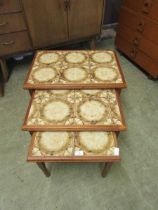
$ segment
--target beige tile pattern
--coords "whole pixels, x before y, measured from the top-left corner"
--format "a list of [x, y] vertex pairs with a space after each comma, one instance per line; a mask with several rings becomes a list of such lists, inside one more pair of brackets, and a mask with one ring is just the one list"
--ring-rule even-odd
[[46, 85], [65, 84], [77, 84], [75, 83], [84, 84], [119, 84], [124, 82], [119, 71], [119, 68], [113, 51], [87, 51], [81, 50], [83, 51], [42, 51], [38, 52], [33, 64], [31, 71], [28, 78], [26, 82], [28, 84], [37, 85], [41, 85], [48, 84]]
[[110, 125], [122, 125], [122, 121], [119, 106], [117, 101], [116, 94], [115, 90], [101, 90], [54, 90], [40, 91], [36, 91], [31, 105], [26, 123], [26, 125], [46, 125], [44, 126], [51, 125]]
[[31, 156], [44, 156], [48, 157], [52, 156], [115, 156], [115, 147], [117, 147], [116, 141], [115, 138], [115, 134], [111, 132], [37, 132], [33, 141], [33, 144], [31, 150]]

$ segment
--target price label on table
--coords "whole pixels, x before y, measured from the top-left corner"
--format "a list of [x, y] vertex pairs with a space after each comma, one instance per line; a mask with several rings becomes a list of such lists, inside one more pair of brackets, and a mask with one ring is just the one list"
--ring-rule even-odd
[[114, 149], [114, 155], [119, 156], [119, 149], [120, 148], [116, 147]]
[[84, 154], [82, 150], [78, 150], [76, 151], [75, 152], [75, 156], [83, 156], [83, 154]]

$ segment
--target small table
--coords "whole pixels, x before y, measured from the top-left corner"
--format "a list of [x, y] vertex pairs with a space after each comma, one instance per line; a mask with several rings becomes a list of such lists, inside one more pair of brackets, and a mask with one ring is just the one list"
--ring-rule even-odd
[[118, 131], [125, 130], [126, 128], [125, 122], [122, 110], [120, 105], [119, 98], [117, 91], [113, 90], [108, 90], [99, 89], [95, 90], [47, 90], [42, 91], [37, 89], [32, 95], [23, 126], [23, 130], [32, 131], [81, 131]]
[[29, 162], [36, 162], [37, 164], [42, 170], [47, 177], [51, 175], [50, 174], [46, 167], [45, 163], [50, 162], [103, 162], [105, 163], [104, 167], [102, 171], [102, 176], [105, 176], [112, 163], [119, 161], [120, 159], [118, 144], [117, 138], [115, 132], [37, 132], [33, 134], [29, 150], [28, 159]]
[[26, 79], [24, 85], [25, 89], [33, 90], [42, 89], [40, 90], [59, 89], [96, 89], [115, 88], [119, 89], [124, 88], [127, 86], [123, 75], [119, 61], [115, 52], [110, 50], [106, 51], [105, 50], [93, 51], [81, 50], [79, 51], [41, 51], [37, 52], [33, 61]]

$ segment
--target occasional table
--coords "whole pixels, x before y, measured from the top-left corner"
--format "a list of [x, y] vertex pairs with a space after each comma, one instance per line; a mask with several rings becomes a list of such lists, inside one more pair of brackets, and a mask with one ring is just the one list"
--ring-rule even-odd
[[27, 158], [28, 162], [36, 162], [46, 176], [51, 176], [46, 166], [46, 162], [104, 162], [104, 167], [102, 171], [102, 176], [105, 176], [112, 163], [116, 162], [120, 160], [120, 155], [117, 137], [120, 131], [126, 130], [126, 125], [120, 101], [120, 93], [122, 88], [126, 88], [126, 82], [119, 62], [116, 53], [110, 50], [84, 51], [86, 50], [67, 51], [41, 51], [37, 52], [30, 68], [24, 84], [24, 88], [29, 90], [31, 94], [29, 105], [25, 117], [22, 129], [31, 133], [31, 141]]

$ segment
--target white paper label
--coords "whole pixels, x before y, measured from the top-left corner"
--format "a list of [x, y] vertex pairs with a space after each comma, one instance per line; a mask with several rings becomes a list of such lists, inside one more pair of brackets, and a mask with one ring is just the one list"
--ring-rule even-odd
[[114, 150], [114, 155], [119, 156], [119, 148], [115, 147]]
[[76, 151], [75, 152], [75, 156], [83, 156], [83, 154], [84, 154], [82, 150], [78, 150]]

